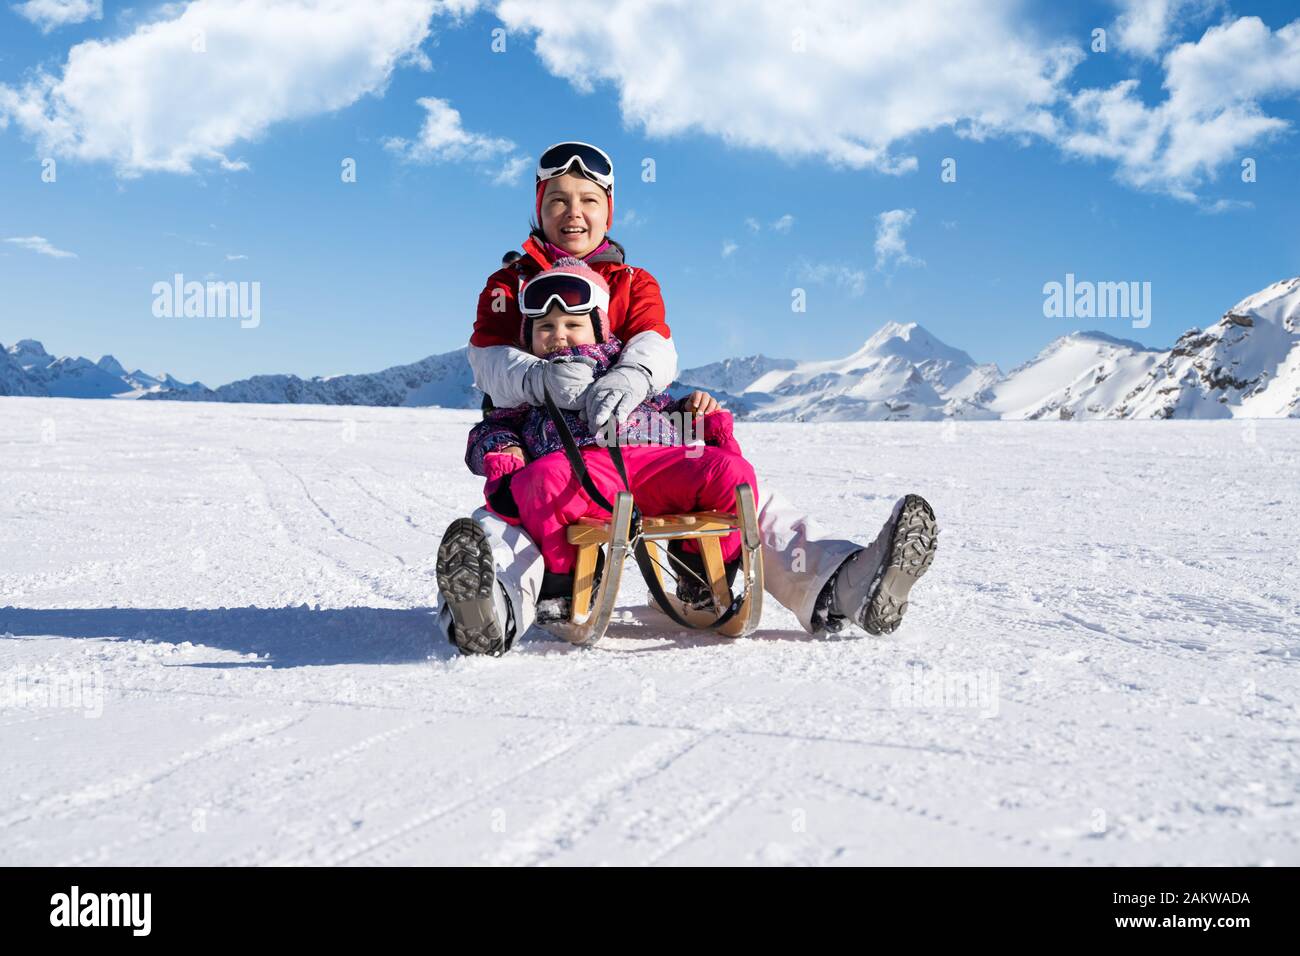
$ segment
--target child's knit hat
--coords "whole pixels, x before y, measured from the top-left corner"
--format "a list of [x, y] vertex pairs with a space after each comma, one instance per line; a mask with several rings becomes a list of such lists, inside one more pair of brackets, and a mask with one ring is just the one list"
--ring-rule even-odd
[[[583, 277], [608, 294], [609, 290], [608, 284], [602, 275], [580, 259], [572, 257], [562, 257], [554, 262], [552, 266], [528, 280], [527, 285], [549, 275], [569, 274]], [[594, 337], [599, 344], [609, 340], [610, 332], [608, 316], [604, 310], [596, 306], [590, 313]], [[531, 316], [523, 315], [520, 330], [520, 342], [525, 351], [530, 351], [533, 320]]]

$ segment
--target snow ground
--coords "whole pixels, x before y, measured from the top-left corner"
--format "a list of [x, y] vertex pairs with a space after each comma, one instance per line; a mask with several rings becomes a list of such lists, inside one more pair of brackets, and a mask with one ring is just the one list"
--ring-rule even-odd
[[737, 431], [761, 476], [844, 536], [872, 536], [897, 494], [917, 490], [933, 501], [944, 529], [938, 559], [895, 638], [807, 639], [787, 610], [769, 601], [760, 632], [739, 642], [674, 631], [645, 609], [641, 582], [625, 577], [624, 618], [597, 649], [575, 649], [535, 632], [505, 659], [460, 658], [433, 639], [434, 553], [444, 525], [477, 504], [480, 487], [459, 460], [472, 412], [414, 409], [103, 402], [5, 397], [0, 409], [0, 864], [499, 863], [1300, 864], [1298, 793], [1300, 429], [1296, 422], [1048, 422], [741, 424]]

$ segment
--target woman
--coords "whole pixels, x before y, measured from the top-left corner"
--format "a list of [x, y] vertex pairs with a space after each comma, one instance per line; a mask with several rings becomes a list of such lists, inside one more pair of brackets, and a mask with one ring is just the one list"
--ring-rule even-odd
[[[594, 430], [613, 417], [621, 422], [646, 398], [667, 388], [677, 373], [677, 357], [658, 284], [649, 272], [626, 265], [624, 247], [607, 237], [613, 216], [614, 168], [608, 154], [589, 143], [565, 142], [550, 147], [541, 155], [536, 172], [536, 217], [521, 256], [490, 275], [480, 298], [468, 352], [477, 383], [495, 406], [541, 405], [548, 389], [559, 407], [583, 413]], [[912, 585], [929, 567], [938, 540], [932, 508], [918, 495], [902, 497], [870, 545], [820, 536], [811, 522], [780, 495], [766, 488], [758, 503], [766, 591], [795, 614], [804, 630], [814, 635], [855, 624], [872, 634], [890, 633], [900, 624]], [[541, 553], [526, 533], [483, 508], [451, 524], [440, 543], [437, 564], [439, 629], [464, 653], [504, 654], [534, 622], [545, 574]], [[519, 339], [519, 293], [528, 281], [563, 256], [579, 258], [603, 277], [609, 288], [608, 330], [625, 344], [616, 366], [597, 380], [586, 364], [549, 362], [526, 351]]]

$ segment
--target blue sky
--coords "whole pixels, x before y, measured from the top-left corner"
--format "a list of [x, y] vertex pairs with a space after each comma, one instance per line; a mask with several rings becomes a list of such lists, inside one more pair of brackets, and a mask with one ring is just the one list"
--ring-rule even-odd
[[[1208, 324], [1242, 296], [1300, 271], [1300, 161], [1297, 157], [1300, 28], [1293, 5], [1128, 0], [1081, 6], [980, 3], [946, 17], [924, 7], [905, 32], [918, 46], [880, 50], [903, 65], [861, 75], [828, 52], [870, 56], [875, 39], [901, 27], [869, 5], [815, 3], [808, 44], [827, 43], [826, 19], [856, 19], [864, 51], [808, 49], [799, 60], [753, 38], [785, 3], [698, 24], [659, 4], [633, 16], [623, 4], [459, 4], [459, 19], [418, 0], [389, 0], [381, 20], [348, 22], [358, 14], [295, 0], [284, 7], [307, 20], [275, 24], [233, 0], [125, 8], [106, 2], [100, 19], [57, 25], [2, 0], [0, 33], [0, 343], [38, 337], [55, 354], [115, 355], [126, 364], [214, 385], [261, 372], [329, 374], [375, 370], [464, 345], [478, 292], [503, 252], [524, 240], [532, 207], [532, 162], [546, 144], [572, 137], [604, 145], [617, 164], [615, 237], [660, 281], [684, 368], [737, 354], [829, 359], [851, 352], [885, 321], [918, 321], [946, 342], [1008, 369], [1080, 325], [1165, 347], [1188, 326]], [[174, 275], [260, 282], [263, 314], [256, 330], [231, 320], [155, 318], [151, 286]], [[1151, 282], [1152, 324], [1141, 331], [1124, 319], [1045, 319], [1042, 286], [1070, 272], [1085, 280]], [[212, 26], [204, 54], [169, 63], [139, 41], [202, 14]], [[911, 209], [903, 255], [877, 257], [879, 215]], [[429, 96], [459, 115], [454, 137], [433, 129], [419, 150]], [[314, 42], [293, 24], [325, 24], [320, 43], [342, 53], [323, 66], [299, 52]], [[1107, 28], [1107, 52], [1089, 52], [1093, 28]], [[1257, 182], [1241, 182], [1242, 156], [1256, 159]], [[357, 160], [357, 183], [340, 181], [343, 158]], [[807, 313], [790, 311], [794, 287], [806, 289]], [[42, 158], [56, 159], [57, 181], [41, 182]], [[957, 160], [957, 182], [941, 182], [941, 161]], [[506, 24], [506, 52], [492, 52], [493, 30]], [[656, 182], [639, 177], [645, 157], [655, 160]], [[1110, 89], [1116, 98], [1098, 109], [1092, 96]]]

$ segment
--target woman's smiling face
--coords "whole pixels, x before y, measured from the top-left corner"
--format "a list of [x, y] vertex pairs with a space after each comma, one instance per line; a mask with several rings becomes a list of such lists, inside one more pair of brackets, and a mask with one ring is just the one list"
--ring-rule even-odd
[[604, 189], [580, 174], [568, 173], [547, 182], [543, 195], [541, 209], [543, 233], [552, 244], [579, 258], [596, 248], [605, 239], [608, 223], [608, 199]]

